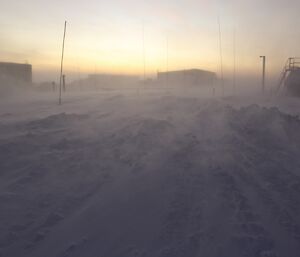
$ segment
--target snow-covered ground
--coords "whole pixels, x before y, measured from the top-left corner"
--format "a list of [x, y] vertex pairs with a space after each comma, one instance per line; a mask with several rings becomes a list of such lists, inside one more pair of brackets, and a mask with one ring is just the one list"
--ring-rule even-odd
[[0, 104], [0, 257], [219, 257], [300, 257], [300, 121], [297, 116], [300, 111], [300, 100], [296, 98], [243, 97], [205, 98], [189, 95], [181, 96], [162, 93], [148, 93], [99, 92], [64, 96], [63, 106], [58, 106], [55, 99], [41, 94], [21, 97], [15, 100], [3, 99]]

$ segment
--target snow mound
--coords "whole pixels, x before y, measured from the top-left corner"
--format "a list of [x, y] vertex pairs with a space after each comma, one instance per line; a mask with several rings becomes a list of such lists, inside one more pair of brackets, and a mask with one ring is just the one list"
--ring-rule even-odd
[[33, 129], [45, 129], [45, 128], [49, 129], [65, 127], [77, 123], [81, 122], [89, 117], [88, 115], [70, 114], [63, 113], [59, 114], [53, 115], [41, 119], [32, 121], [28, 123], [28, 128]]
[[[40, 257], [91, 257], [98, 256], [121, 257], [194, 257], [198, 256], [213, 257], [225, 256], [236, 257], [277, 257], [282, 256], [297, 257], [300, 250], [300, 121], [297, 116], [284, 113], [275, 107], [266, 108], [258, 105], [250, 105], [237, 108], [225, 101], [167, 96], [146, 98], [142, 101], [121, 95], [109, 96], [100, 100], [88, 98], [86, 103], [71, 101], [64, 107], [46, 112], [42, 117], [8, 121], [3, 117], [1, 129], [0, 150], [0, 255], [7, 257], [21, 256]], [[74, 113], [75, 106], [79, 110], [80, 114]]]

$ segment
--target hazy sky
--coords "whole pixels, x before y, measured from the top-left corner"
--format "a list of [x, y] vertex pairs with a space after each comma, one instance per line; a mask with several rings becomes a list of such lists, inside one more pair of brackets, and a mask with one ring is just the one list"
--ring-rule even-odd
[[231, 76], [233, 63], [233, 35], [236, 30], [236, 53], [238, 70], [239, 74], [245, 73], [254, 74], [260, 72], [260, 60], [258, 56], [263, 54], [268, 56], [268, 74], [276, 74], [288, 57], [300, 55], [300, 21], [299, 17], [300, 1], [292, 0], [288, 1], [278, 0], [225, 0], [221, 1], [197, 0], [112, 0], [108, 1], [94, 0], [87, 1], [55, 0], [17, 0], [1, 1], [0, 29], [0, 61], [27, 62], [32, 63], [37, 78], [42, 73], [55, 74], [59, 68], [62, 36], [64, 19], [68, 20], [68, 27], [66, 45], [65, 67], [69, 72], [76, 73], [109, 72], [141, 74], [143, 69], [143, 23], [145, 34], [146, 66], [147, 74], [153, 74], [158, 70], [166, 70], [166, 50], [168, 37], [168, 57], [169, 69], [196, 68], [209, 69], [219, 73], [218, 16], [220, 16], [222, 32], [224, 63], [226, 75]]

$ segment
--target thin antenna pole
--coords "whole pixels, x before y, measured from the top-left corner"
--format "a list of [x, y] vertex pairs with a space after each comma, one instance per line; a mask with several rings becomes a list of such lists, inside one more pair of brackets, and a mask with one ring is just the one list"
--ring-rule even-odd
[[235, 95], [236, 93], [236, 31], [234, 28], [233, 37], [233, 91]]
[[167, 35], [166, 42], [166, 73], [167, 71], [166, 76], [166, 84], [168, 87], [168, 82], [169, 76], [168, 78], [169, 73], [168, 75], [169, 69], [169, 46], [168, 37]]
[[93, 84], [94, 90], [97, 90], [97, 85], [98, 87], [97, 83], [98, 85], [97, 81], [98, 83], [97, 78], [97, 71], [98, 73], [97, 69], [97, 65], [95, 63], [94, 68], [94, 77]]
[[146, 78], [146, 57], [145, 42], [145, 30], [144, 21], [143, 24], [143, 79], [145, 84]]
[[62, 87], [62, 83], [63, 71], [63, 67], [64, 53], [65, 41], [66, 31], [67, 21], [65, 21], [64, 26], [64, 31], [63, 40], [62, 51], [61, 62], [60, 77], [59, 95], [59, 105], [61, 105], [61, 101]]
[[78, 80], [79, 84], [78, 82], [78, 88], [80, 92], [82, 90], [81, 85], [81, 71], [79, 66], [77, 67], [78, 71]]
[[260, 56], [261, 59], [262, 57], [262, 92], [264, 95], [265, 91], [265, 79], [266, 63], [266, 56]]
[[223, 61], [222, 44], [221, 29], [221, 25], [219, 15], [218, 17], [219, 33], [219, 42], [220, 58], [220, 64], [221, 74], [222, 90], [222, 95], [224, 98], [224, 80], [223, 65]]

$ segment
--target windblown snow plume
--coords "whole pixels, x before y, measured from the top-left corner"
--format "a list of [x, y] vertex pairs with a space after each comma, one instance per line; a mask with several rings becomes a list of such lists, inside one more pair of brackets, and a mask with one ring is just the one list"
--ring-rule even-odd
[[[296, 115], [299, 105], [276, 104], [269, 102], [265, 104], [242, 104], [238, 101], [169, 96], [142, 96], [138, 98], [128, 95], [97, 94], [83, 98], [69, 97], [62, 107], [55, 106], [52, 101], [30, 100], [31, 104], [1, 105], [0, 124], [0, 256], [7, 257], [25, 256], [36, 257], [194, 257], [198, 256], [213, 257], [227, 256], [234, 257], [248, 256], [253, 257], [298, 257], [300, 252], [300, 120]], [[295, 112], [286, 112], [290, 108]]]

